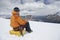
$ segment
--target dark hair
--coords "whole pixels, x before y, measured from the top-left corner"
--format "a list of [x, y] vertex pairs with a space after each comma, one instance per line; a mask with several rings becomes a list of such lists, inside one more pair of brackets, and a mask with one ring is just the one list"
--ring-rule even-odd
[[19, 12], [20, 10], [17, 6], [16, 8], [15, 6], [14, 11]]

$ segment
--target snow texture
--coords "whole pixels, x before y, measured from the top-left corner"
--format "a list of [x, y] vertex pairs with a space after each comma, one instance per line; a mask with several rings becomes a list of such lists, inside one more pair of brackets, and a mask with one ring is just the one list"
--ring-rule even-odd
[[9, 30], [13, 29], [10, 27], [10, 21], [11, 20], [7, 19], [0, 18], [0, 40], [60, 40], [60, 24], [49, 23], [41, 22], [29, 21], [30, 25], [30, 26], [33, 31], [32, 33], [28, 33], [23, 36], [25, 37], [20, 36], [22, 37], [19, 37], [12, 35], [9, 34]]

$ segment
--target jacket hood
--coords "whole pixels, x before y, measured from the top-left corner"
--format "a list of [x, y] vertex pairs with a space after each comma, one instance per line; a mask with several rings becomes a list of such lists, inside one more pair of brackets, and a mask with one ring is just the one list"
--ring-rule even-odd
[[19, 12], [12, 11], [12, 15], [15, 15]]

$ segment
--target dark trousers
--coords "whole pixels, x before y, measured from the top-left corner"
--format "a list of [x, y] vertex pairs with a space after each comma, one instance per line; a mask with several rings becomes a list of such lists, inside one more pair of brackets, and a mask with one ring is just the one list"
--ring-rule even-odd
[[27, 32], [28, 32], [32, 31], [30, 27], [29, 22], [27, 22], [26, 25], [23, 26], [22, 24], [21, 26], [17, 28], [13, 28], [14, 31], [19, 31], [24, 29], [25, 27]]
[[28, 21], [25, 26], [27, 32], [28, 32], [32, 31], [30, 27], [30, 25]]

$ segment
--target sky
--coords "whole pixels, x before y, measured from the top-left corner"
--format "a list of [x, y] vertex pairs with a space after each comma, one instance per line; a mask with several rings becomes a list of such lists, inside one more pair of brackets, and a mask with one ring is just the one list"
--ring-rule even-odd
[[[16, 6], [20, 8], [21, 12], [20, 14], [23, 15], [44, 15], [53, 14], [57, 12], [58, 11], [60, 11], [59, 7], [60, 8], [59, 4], [60, 6], [60, 2], [56, 2], [55, 1], [53, 0], [48, 1], [48, 0], [45, 2], [55, 2], [56, 3], [53, 3], [49, 5], [45, 5], [42, 1], [44, 0], [41, 0], [41, 3], [40, 1], [38, 2], [33, 2], [37, 0], [29, 0], [31, 1], [27, 0], [23, 1], [24, 2], [23, 6], [21, 3], [20, 5], [20, 0], [16, 1], [18, 0], [12, 0], [14, 1], [10, 0], [1, 0], [0, 3], [0, 13], [1, 11], [0, 16], [1, 14], [6, 15], [10, 15], [14, 7], [16, 7]], [[31, 2], [31, 3], [30, 4], [30, 2]]]

